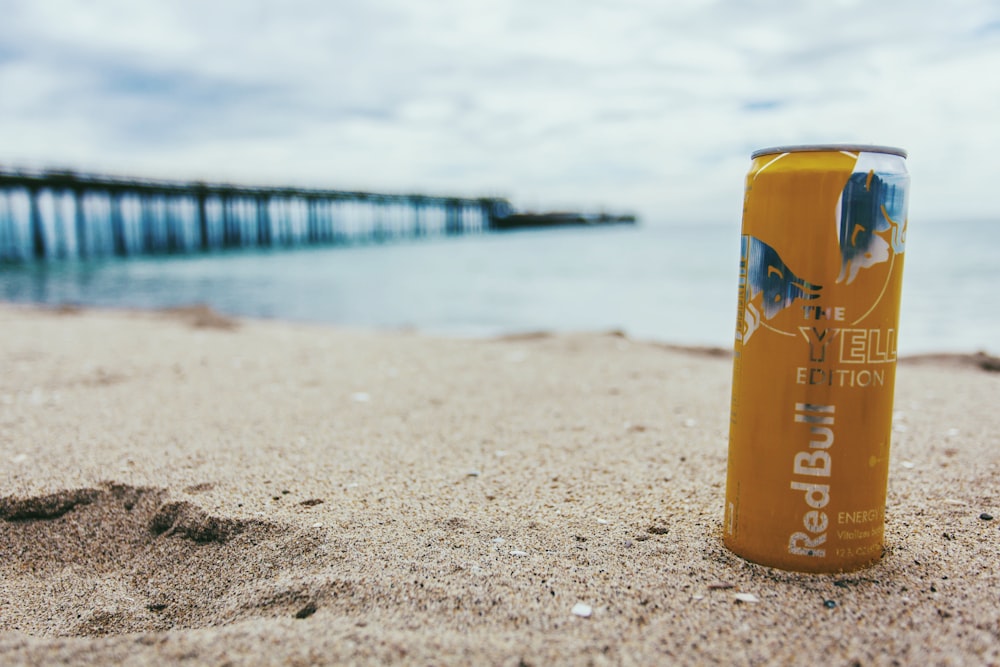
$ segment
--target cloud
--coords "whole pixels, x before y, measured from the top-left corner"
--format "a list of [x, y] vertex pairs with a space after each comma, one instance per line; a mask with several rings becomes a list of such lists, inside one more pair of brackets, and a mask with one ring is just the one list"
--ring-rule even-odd
[[960, 0], [947, 6], [831, 0], [796, 3], [727, 0], [660, 3], [632, 0], [535, 3], [527, 0], [417, 3], [389, 0], [361, 3], [308, 0], [236, 2], [94, 0], [90, 2], [12, 0], [0, 30], [0, 139], [7, 161], [66, 164], [109, 171], [137, 170], [146, 175], [442, 192], [503, 194], [542, 206], [636, 210], [651, 222], [729, 221], [740, 214], [743, 175], [753, 149], [769, 145], [839, 141], [897, 144], [910, 149], [915, 183], [911, 205], [930, 217], [991, 213], [989, 177], [1000, 139], [994, 129], [1000, 90], [997, 77], [1000, 12], [990, 0]]
[[744, 102], [741, 106], [742, 110], [749, 112], [757, 112], [772, 111], [783, 106], [785, 103], [780, 100], [774, 99], [753, 99]]

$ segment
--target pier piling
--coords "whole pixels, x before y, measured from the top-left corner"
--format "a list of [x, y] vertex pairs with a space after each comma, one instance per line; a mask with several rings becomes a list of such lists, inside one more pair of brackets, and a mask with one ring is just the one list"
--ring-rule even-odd
[[[64, 171], [0, 170], [0, 262], [113, 256], [118, 257], [232, 250], [244, 247], [269, 247], [359, 242], [383, 242], [399, 237], [426, 235], [436, 228], [430, 221], [435, 210], [444, 213], [437, 230], [448, 235], [489, 230], [496, 211], [510, 209], [503, 199], [473, 199], [404, 194], [399, 195], [325, 189], [253, 187], [197, 182], [180, 182], [108, 177]], [[479, 220], [466, 220], [465, 211], [477, 209]]]
[[611, 217], [556, 214], [518, 215], [506, 199], [494, 197], [471, 198], [417, 194], [391, 194], [311, 188], [265, 187], [111, 177], [65, 171], [10, 170], [0, 167], [0, 263], [221, 251], [243, 248], [374, 242], [384, 242], [398, 238], [477, 233], [521, 227], [572, 223], [635, 222], [631, 216]]

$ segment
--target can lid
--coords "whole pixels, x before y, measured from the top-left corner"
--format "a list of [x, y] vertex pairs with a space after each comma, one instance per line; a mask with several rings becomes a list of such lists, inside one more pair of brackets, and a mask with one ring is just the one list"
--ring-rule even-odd
[[751, 159], [766, 155], [773, 154], [797, 152], [869, 152], [891, 154], [906, 158], [908, 154], [904, 149], [893, 147], [878, 145], [854, 144], [817, 144], [815, 145], [794, 145], [773, 147], [756, 150], [751, 155]]

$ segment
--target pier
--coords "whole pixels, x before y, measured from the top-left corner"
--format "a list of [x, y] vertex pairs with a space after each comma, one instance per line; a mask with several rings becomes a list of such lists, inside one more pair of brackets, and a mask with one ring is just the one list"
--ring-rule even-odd
[[254, 187], [214, 183], [153, 180], [99, 176], [66, 171], [0, 170], [0, 263], [198, 253], [251, 248], [271, 248], [389, 241], [396, 238], [481, 233], [503, 228], [498, 222], [514, 212], [507, 199], [491, 197], [473, 198], [284, 187]]

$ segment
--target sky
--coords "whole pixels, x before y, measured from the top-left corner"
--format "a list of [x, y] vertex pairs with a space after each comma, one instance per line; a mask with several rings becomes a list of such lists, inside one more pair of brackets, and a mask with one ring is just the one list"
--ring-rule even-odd
[[912, 180], [909, 221], [945, 222], [959, 218], [996, 218], [1000, 148], [1000, 3], [990, 0], [940, 2], [825, 0], [351, 0], [0, 0], [0, 167], [71, 168], [116, 175], [470, 196], [505, 196], [519, 209], [635, 212], [645, 224], [738, 224], [750, 152], [767, 146], [838, 142], [882, 144], [906, 148]]

